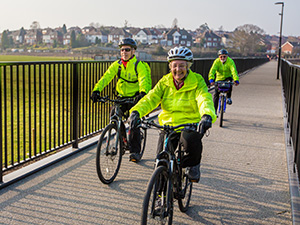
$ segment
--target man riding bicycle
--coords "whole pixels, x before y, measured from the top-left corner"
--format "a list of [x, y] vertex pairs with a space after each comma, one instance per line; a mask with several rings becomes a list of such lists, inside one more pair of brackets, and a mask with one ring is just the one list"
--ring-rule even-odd
[[[96, 103], [100, 96], [100, 92], [118, 75], [118, 80], [116, 85], [116, 89], [119, 98], [131, 98], [135, 97], [135, 103], [137, 103], [143, 96], [147, 94], [152, 87], [151, 77], [147, 71], [147, 69], [143, 63], [139, 63], [135, 55], [135, 51], [137, 48], [137, 44], [133, 39], [129, 38], [124, 38], [119, 44], [121, 59], [113, 62], [95, 86], [92, 93], [91, 98]], [[140, 154], [141, 146], [140, 133], [139, 129], [129, 130], [129, 136], [130, 160], [136, 162], [140, 160]], [[128, 111], [134, 104], [122, 104], [121, 107], [121, 111], [124, 113]], [[126, 136], [124, 124], [121, 129], [124, 137]], [[114, 107], [111, 112], [111, 115], [113, 115]]]
[[[152, 111], [161, 103], [162, 112], [158, 115], [160, 125], [169, 125], [174, 126], [186, 123], [200, 123], [205, 131], [209, 128], [216, 119], [212, 97], [202, 76], [190, 70], [193, 60], [193, 55], [190, 49], [183, 47], [175, 47], [168, 52], [168, 61], [171, 72], [162, 77], [153, 89], [145, 96], [130, 110], [131, 114], [129, 119], [131, 127], [136, 127], [139, 122], [140, 118]], [[200, 178], [200, 165], [202, 150], [201, 134], [197, 132], [187, 131], [178, 131], [172, 140], [175, 150], [179, 142], [183, 143], [183, 147], [185, 154], [181, 163], [183, 168], [188, 167], [188, 176], [190, 180], [198, 182]], [[159, 136], [158, 147], [158, 153], [162, 151], [165, 135], [162, 131]]]
[[[213, 64], [209, 72], [209, 74], [208, 78], [211, 86], [215, 85], [215, 81], [234, 81], [235, 86], [239, 85], [239, 79], [237, 70], [234, 62], [228, 55], [228, 51], [224, 49], [222, 49], [218, 51], [218, 58], [214, 60]], [[219, 95], [220, 93], [217, 86], [215, 88], [215, 92], [213, 97], [215, 110], [217, 113], [219, 99]], [[227, 104], [231, 105], [232, 103], [231, 95], [232, 93], [232, 86], [231, 86], [228, 93], [227, 94]]]

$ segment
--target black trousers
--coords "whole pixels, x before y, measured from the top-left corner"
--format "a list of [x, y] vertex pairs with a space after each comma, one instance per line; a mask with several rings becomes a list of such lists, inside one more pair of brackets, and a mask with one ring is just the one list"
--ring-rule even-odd
[[[171, 148], [176, 149], [179, 143], [183, 146], [184, 155], [182, 159], [181, 164], [183, 168], [187, 167], [194, 166], [200, 163], [202, 155], [202, 146], [201, 135], [197, 132], [189, 130], [187, 130], [175, 134], [170, 137], [170, 139], [169, 143], [171, 143], [170, 149]], [[157, 150], [157, 154], [161, 152], [163, 149], [164, 142], [166, 134], [163, 130], [159, 135]]]
[[[215, 111], [217, 112], [218, 109], [219, 97], [220, 92], [219, 91], [217, 85], [215, 85], [215, 90], [213, 98]], [[232, 92], [232, 84], [227, 94], [227, 98], [231, 98]], [[226, 81], [233, 81], [233, 78], [228, 78], [226, 79], [224, 80]]]
[[[131, 154], [132, 153], [140, 153], [141, 149], [141, 141], [140, 128], [135, 128], [137, 129], [129, 129], [128, 136], [128, 142]], [[134, 105], [135, 104], [131, 104], [125, 103], [127, 104], [122, 104], [120, 107], [124, 119], [128, 119], [129, 115], [129, 111]], [[121, 126], [121, 133], [123, 137], [126, 137], [126, 129], [124, 123], [122, 123]], [[111, 117], [114, 113], [115, 111], [115, 106], [113, 106], [111, 111], [110, 113]]]

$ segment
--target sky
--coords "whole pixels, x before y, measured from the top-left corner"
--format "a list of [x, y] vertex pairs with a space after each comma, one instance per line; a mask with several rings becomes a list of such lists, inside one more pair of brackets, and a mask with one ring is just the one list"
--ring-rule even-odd
[[78, 26], [82, 28], [93, 23], [105, 26], [110, 26], [123, 27], [126, 21], [129, 26], [144, 28], [145, 27], [171, 27], [175, 18], [177, 21], [177, 25], [181, 28], [194, 30], [206, 22], [212, 30], [217, 30], [221, 27], [226, 31], [232, 31], [239, 26], [247, 24], [252, 24], [257, 26], [264, 30], [266, 34], [275, 35], [279, 36], [281, 16], [279, 15], [283, 6], [274, 4], [279, 1], [284, 3], [282, 35], [287, 36], [300, 36], [300, 0], [134, 0], [47, 0], [5, 0], [1, 3], [0, 24], [0, 33], [4, 30], [17, 30], [21, 28], [29, 29], [33, 21], [39, 22], [41, 28], [51, 28], [62, 27], [64, 23], [67, 27]]

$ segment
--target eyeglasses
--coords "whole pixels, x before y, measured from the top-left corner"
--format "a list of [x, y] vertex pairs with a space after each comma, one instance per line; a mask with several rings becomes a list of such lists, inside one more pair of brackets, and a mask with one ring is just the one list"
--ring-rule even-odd
[[226, 58], [228, 56], [219, 56], [219, 58]]
[[122, 52], [125, 51], [127, 52], [131, 51], [131, 48], [123, 48], [119, 50]]

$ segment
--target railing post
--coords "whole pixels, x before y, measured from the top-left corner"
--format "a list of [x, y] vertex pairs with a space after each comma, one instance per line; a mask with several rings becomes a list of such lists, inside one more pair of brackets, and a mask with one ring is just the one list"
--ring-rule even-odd
[[3, 142], [2, 137], [2, 66], [0, 66], [0, 164], [1, 168], [0, 173], [0, 183], [3, 183], [3, 153], [2, 140]]
[[78, 116], [79, 108], [78, 110], [79, 105], [79, 101], [78, 84], [79, 86], [78, 81], [79, 74], [78, 68], [79, 62], [75, 62], [74, 64], [73, 62], [73, 130], [72, 147], [74, 148], [78, 148], [78, 125], [79, 125], [78, 120]]

